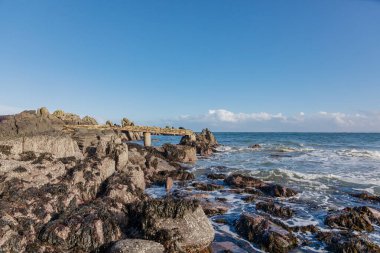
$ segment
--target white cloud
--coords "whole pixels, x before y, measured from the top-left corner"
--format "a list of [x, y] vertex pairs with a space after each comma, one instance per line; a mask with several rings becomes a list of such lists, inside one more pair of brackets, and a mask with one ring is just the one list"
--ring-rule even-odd
[[250, 113], [237, 113], [223, 109], [213, 109], [202, 115], [184, 115], [175, 120], [170, 123], [191, 127], [198, 129], [205, 127], [210, 127], [218, 131], [318, 131], [331, 131], [364, 132], [380, 132], [380, 112], [363, 112], [350, 114], [339, 112], [330, 112], [322, 111], [315, 113], [307, 113], [301, 112], [294, 115], [285, 115], [281, 113], [256, 112]]

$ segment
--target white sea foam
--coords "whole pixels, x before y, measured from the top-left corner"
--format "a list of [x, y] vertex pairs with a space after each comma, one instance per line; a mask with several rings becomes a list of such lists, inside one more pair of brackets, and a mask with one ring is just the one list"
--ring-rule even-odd
[[341, 156], [354, 157], [359, 157], [376, 159], [380, 159], [380, 151], [372, 150], [366, 150], [348, 149], [344, 149], [336, 151], [337, 154]]

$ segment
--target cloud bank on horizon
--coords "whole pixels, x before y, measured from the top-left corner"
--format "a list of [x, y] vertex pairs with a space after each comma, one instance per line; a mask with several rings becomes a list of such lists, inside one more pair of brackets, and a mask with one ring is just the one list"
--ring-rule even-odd
[[[198, 115], [182, 115], [174, 119], [165, 119], [154, 121], [147, 121], [141, 122], [142, 124], [157, 125], [170, 125], [178, 127], [183, 126], [190, 129], [199, 130], [206, 127], [210, 128], [214, 131], [261, 131], [266, 132], [270, 131], [279, 132], [349, 132], [380, 132], [380, 111], [371, 112], [366, 111], [350, 114], [339, 112], [328, 112], [322, 111], [315, 113], [308, 114], [303, 112], [293, 115], [285, 115], [281, 113], [254, 112], [252, 113], [237, 113], [224, 109], [210, 109], [207, 113]], [[16, 107], [0, 105], [0, 115], [9, 115], [21, 112], [23, 109]], [[101, 117], [93, 115], [101, 124], [106, 121]]]
[[305, 132], [309, 131], [316, 132], [380, 132], [380, 112], [370, 112], [366, 111], [350, 114], [339, 112], [328, 112], [322, 111], [315, 113], [308, 114], [301, 112], [295, 115], [285, 115], [282, 113], [277, 113], [273, 114], [265, 112], [243, 113], [237, 113], [222, 109], [213, 109], [202, 115], [184, 115], [175, 120], [166, 122], [175, 125], [183, 125], [186, 127], [197, 129], [207, 126], [211, 128], [215, 131], [298, 131]]

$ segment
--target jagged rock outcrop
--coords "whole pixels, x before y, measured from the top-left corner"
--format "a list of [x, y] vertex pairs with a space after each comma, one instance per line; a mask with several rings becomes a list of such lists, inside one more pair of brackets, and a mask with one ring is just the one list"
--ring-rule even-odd
[[97, 124], [96, 120], [88, 116], [87, 116], [82, 119], [78, 115], [70, 113], [66, 113], [62, 110], [58, 110], [51, 114], [49, 112], [45, 107], [43, 107], [36, 110], [23, 111], [23, 112], [14, 115], [0, 116], [0, 138], [23, 136], [33, 136], [31, 135], [50, 133], [60, 131], [62, 130], [64, 125], [69, 125], [88, 124], [93, 125]]
[[170, 199], [164, 199], [150, 200], [129, 206], [129, 212], [131, 223], [131, 227], [137, 229], [141, 238], [152, 240], [162, 243], [168, 252], [176, 252], [180, 251], [187, 252], [198, 252], [205, 249], [210, 245], [214, 238], [214, 231], [210, 222], [197, 201], [184, 200], [180, 199]]
[[277, 203], [275, 203], [272, 201], [267, 202], [261, 201], [257, 203], [256, 204], [256, 209], [278, 217], [284, 218], [288, 218], [292, 217], [293, 213], [293, 212], [289, 207], [283, 206]]
[[235, 173], [225, 178], [224, 182], [228, 185], [235, 187], [241, 188], [245, 188], [245, 192], [250, 193], [254, 192], [255, 194], [258, 189], [258, 193], [263, 193], [272, 197], [291, 197], [296, 195], [297, 191], [287, 187], [277, 184], [267, 183], [259, 179], [253, 177]]
[[215, 137], [212, 132], [208, 129], [206, 128], [205, 130], [204, 128], [200, 134], [195, 134], [195, 138], [191, 136], [185, 136], [181, 139], [180, 144], [183, 145], [192, 146], [196, 148], [197, 155], [198, 154], [202, 156], [208, 156], [212, 154], [214, 149], [219, 145]]
[[133, 126], [135, 125], [133, 121], [131, 121], [127, 118], [123, 118], [121, 121], [121, 125], [122, 127], [127, 126]]
[[[0, 140], [0, 155], [6, 155], [11, 156], [15, 158], [19, 157], [22, 153], [31, 152], [35, 153], [36, 155], [44, 153], [49, 153], [56, 157], [56, 158], [69, 157], [73, 156], [81, 159], [82, 155], [77, 144], [70, 136], [62, 134], [55, 134], [51, 133], [49, 134], [38, 135], [19, 137], [9, 138]], [[9, 151], [7, 153], [1, 152], [5, 149]]]
[[333, 228], [346, 229], [351, 230], [362, 231], [366, 231], [370, 232], [374, 230], [373, 223], [379, 225], [380, 225], [380, 211], [376, 210], [376, 209], [364, 206], [359, 207], [348, 207], [340, 211], [329, 213], [325, 220], [325, 224]]
[[373, 202], [380, 202], [380, 196], [371, 194], [366, 192], [360, 192], [362, 193], [357, 193], [351, 194], [351, 196], [364, 200], [370, 201]]
[[286, 230], [280, 226], [274, 223], [268, 219], [262, 216], [248, 213], [243, 213], [240, 217], [236, 223], [236, 229], [239, 234], [244, 237], [248, 240], [257, 244], [264, 250], [266, 251], [275, 253], [280, 252], [287, 252], [297, 246], [297, 240], [295, 236], [291, 232]]
[[334, 252], [357, 252], [376, 253], [380, 253], [380, 246], [372, 242], [368, 237], [364, 235], [360, 235], [349, 232], [320, 232], [317, 237], [320, 240], [327, 244], [327, 250]]

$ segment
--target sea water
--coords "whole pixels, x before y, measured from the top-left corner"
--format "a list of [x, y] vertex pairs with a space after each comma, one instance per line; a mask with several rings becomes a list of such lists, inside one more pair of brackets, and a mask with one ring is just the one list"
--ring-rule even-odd
[[[373, 203], [352, 197], [350, 193], [365, 191], [374, 194], [380, 194], [380, 134], [374, 133], [215, 133], [215, 137], [221, 145], [211, 157], [200, 159], [191, 169], [198, 181], [207, 181], [206, 174], [211, 173], [228, 173], [238, 172], [248, 174], [266, 181], [276, 183], [290, 187], [300, 192], [295, 198], [280, 200], [284, 204], [291, 207], [295, 212], [294, 218], [283, 221], [290, 226], [315, 224], [322, 229], [329, 229], [322, 223], [328, 211], [339, 209], [350, 206], [371, 206], [380, 210], [380, 203]], [[233, 221], [243, 212], [256, 212], [253, 204], [242, 201], [241, 194], [229, 194], [216, 192], [211, 194], [215, 197], [224, 197], [232, 208], [222, 217]], [[248, 243], [234, 232], [233, 226], [226, 225], [213, 222], [216, 233], [216, 240], [232, 240], [247, 251], [252, 252], [258, 251], [254, 245]], [[302, 252], [325, 252], [324, 246], [311, 236], [308, 239], [312, 244], [296, 249]], [[153, 138], [153, 144], [158, 146], [166, 142], [173, 143], [179, 143], [179, 137], [162, 136]], [[380, 228], [375, 225], [375, 232], [367, 234], [375, 243], [380, 244]], [[148, 190], [153, 195], [163, 191], [157, 187]], [[248, 147], [254, 144], [259, 144], [261, 148], [254, 149]], [[212, 222], [222, 216], [211, 217]]]

